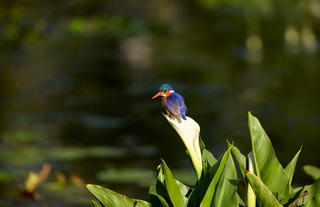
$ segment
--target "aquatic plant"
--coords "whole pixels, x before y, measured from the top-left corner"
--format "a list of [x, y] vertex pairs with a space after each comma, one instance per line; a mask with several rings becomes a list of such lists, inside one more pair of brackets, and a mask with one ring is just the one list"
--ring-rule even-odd
[[[292, 180], [297, 161], [301, 151], [301, 148], [285, 168], [282, 167], [276, 156], [270, 140], [261, 125], [258, 119], [250, 113], [248, 115], [248, 122], [251, 139], [252, 151], [246, 156], [241, 153], [237, 147], [228, 142], [228, 149], [219, 158], [215, 158], [206, 148], [200, 136], [200, 127], [194, 120], [189, 117], [185, 120], [177, 120], [164, 116], [177, 132], [185, 145], [187, 150], [187, 154], [190, 158], [196, 172], [198, 180], [194, 186], [189, 186], [176, 179], [164, 160], [162, 160], [158, 168], [158, 176], [154, 184], [150, 186], [149, 194], [150, 200], [149, 202], [136, 199], [132, 199], [97, 185], [88, 184], [87, 189], [97, 198], [99, 202], [93, 201], [94, 206], [98, 207], [107, 206], [128, 206], [145, 207], [149, 206], [164, 207], [227, 207], [235, 207], [244, 206], [253, 207], [257, 206], [264, 207], [291, 207], [298, 206], [313, 207], [320, 206], [320, 181], [319, 169], [315, 167], [306, 166], [304, 170], [316, 180], [313, 184], [301, 187], [291, 187]], [[242, 175], [242, 179], [237, 176], [236, 166], [238, 166]]]

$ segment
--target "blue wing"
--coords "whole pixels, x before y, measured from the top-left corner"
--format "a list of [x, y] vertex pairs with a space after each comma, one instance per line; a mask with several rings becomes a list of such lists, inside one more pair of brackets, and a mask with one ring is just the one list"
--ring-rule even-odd
[[186, 106], [185, 105], [183, 97], [180, 94], [176, 93], [171, 94], [168, 98], [164, 100], [164, 104], [168, 111], [174, 115], [182, 117], [185, 121], [186, 119], [185, 114], [187, 110]]

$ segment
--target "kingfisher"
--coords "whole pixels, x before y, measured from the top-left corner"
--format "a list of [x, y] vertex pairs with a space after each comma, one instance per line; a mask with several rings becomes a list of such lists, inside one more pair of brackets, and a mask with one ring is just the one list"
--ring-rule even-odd
[[187, 110], [187, 108], [185, 105], [184, 98], [179, 94], [175, 92], [171, 86], [172, 85], [167, 84], [163, 84], [160, 88], [158, 93], [154, 96], [151, 98], [153, 99], [157, 97], [162, 96], [162, 105], [165, 109], [170, 118], [172, 119], [172, 115], [173, 116], [186, 120], [186, 118], [185, 114]]

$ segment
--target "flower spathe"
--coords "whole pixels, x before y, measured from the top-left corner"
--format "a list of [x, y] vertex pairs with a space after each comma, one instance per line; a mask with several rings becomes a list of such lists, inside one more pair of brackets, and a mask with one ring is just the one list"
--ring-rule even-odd
[[199, 139], [200, 127], [197, 122], [196, 122], [191, 118], [187, 116], [186, 115], [186, 120], [181, 119], [177, 118], [171, 118], [167, 115], [164, 114], [164, 115], [168, 121], [178, 133], [186, 147], [191, 159], [193, 165], [196, 171], [196, 172], [198, 179], [200, 179], [202, 170], [202, 163], [201, 152], [199, 143]]

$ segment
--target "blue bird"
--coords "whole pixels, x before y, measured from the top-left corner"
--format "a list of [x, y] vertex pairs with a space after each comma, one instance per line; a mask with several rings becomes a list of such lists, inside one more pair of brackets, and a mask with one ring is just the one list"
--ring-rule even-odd
[[157, 97], [162, 96], [162, 104], [170, 118], [172, 118], [172, 116], [180, 117], [185, 120], [186, 120], [186, 118], [185, 114], [187, 110], [187, 107], [185, 106], [184, 99], [181, 95], [175, 92], [172, 87], [168, 84], [164, 84], [160, 87], [160, 91], [154, 96], [151, 98], [153, 99]]

